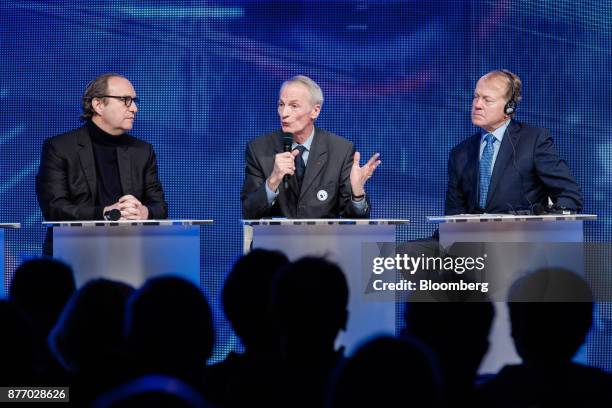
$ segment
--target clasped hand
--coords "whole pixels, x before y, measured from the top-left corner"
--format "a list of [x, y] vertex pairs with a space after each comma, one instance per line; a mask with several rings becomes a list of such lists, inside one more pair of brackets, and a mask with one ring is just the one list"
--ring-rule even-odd
[[140, 201], [133, 196], [128, 194], [123, 196], [119, 198], [118, 202], [110, 206], [105, 207], [103, 211], [105, 213], [111, 210], [116, 209], [121, 212], [121, 216], [120, 220], [143, 220], [148, 219], [149, 213], [147, 207], [143, 205]]

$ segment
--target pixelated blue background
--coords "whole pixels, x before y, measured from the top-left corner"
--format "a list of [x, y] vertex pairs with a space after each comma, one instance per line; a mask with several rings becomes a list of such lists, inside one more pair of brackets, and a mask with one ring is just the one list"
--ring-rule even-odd
[[[551, 0], [359, 1], [196, 1], [73, 0], [69, 1], [4, 1], [0, 3], [0, 222], [22, 222], [22, 230], [7, 232], [7, 279], [21, 260], [40, 254], [43, 232], [33, 185], [43, 139], [79, 126], [80, 97], [88, 81], [103, 72], [116, 71], [130, 77], [142, 101], [133, 134], [154, 144], [172, 218], [215, 219], [215, 225], [204, 230], [202, 277], [217, 316], [218, 343], [217, 358], [238, 344], [221, 314], [219, 294], [225, 274], [243, 249], [239, 194], [243, 172], [243, 149], [249, 139], [277, 128], [276, 99], [280, 82], [297, 73], [309, 75], [322, 86], [326, 100], [318, 125], [351, 139], [365, 156], [380, 151], [383, 163], [368, 186], [373, 206], [372, 218], [409, 218], [413, 223], [401, 231], [399, 239], [419, 239], [435, 229], [424, 217], [442, 214], [446, 179], [446, 159], [451, 147], [475, 131], [468, 120], [472, 93], [477, 78], [491, 69], [506, 68], [520, 75], [525, 85], [517, 119], [550, 128], [561, 156], [567, 160], [585, 194], [585, 212], [599, 214], [599, 221], [586, 226], [587, 241], [611, 241], [612, 147], [609, 136], [612, 84], [610, 72], [612, 3], [592, 0], [580, 1]], [[599, 315], [586, 348], [591, 364], [610, 370], [612, 366], [610, 321]]]

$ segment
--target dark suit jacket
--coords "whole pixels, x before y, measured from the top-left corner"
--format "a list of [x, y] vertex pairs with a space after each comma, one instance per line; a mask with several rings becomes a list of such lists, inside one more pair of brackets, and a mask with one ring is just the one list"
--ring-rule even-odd
[[[369, 203], [364, 212], [358, 212], [351, 199], [352, 193], [349, 179], [355, 150], [354, 145], [346, 139], [321, 129], [316, 128], [300, 192], [295, 177], [290, 177], [289, 189], [285, 189], [283, 183], [279, 187], [279, 195], [271, 207], [268, 203], [265, 187], [265, 182], [272, 172], [276, 153], [284, 152], [280, 131], [259, 137], [248, 143], [246, 150], [246, 159], [245, 177], [241, 193], [242, 209], [244, 219], [256, 219], [268, 217], [305, 218], [369, 218]], [[327, 198], [321, 201], [316, 194], [322, 190], [327, 193]]]
[[504, 135], [493, 169], [485, 209], [479, 208], [479, 151], [481, 135], [477, 133], [458, 145], [451, 151], [448, 164], [448, 187], [446, 196], [445, 213], [451, 215], [466, 213], [506, 213], [517, 210], [530, 210], [537, 203], [547, 207], [549, 196], [557, 206], [577, 211], [582, 209], [582, 196], [580, 188], [573, 177], [568, 166], [558, 155], [549, 132], [545, 129], [511, 121]]
[[[86, 125], [70, 132], [50, 138], [44, 142], [39, 170], [36, 179], [36, 191], [40, 207], [44, 217], [47, 221], [84, 220], [101, 219], [95, 208], [97, 190], [96, 185], [96, 170], [91, 140]], [[151, 144], [129, 136], [126, 145], [117, 148], [117, 156], [121, 185], [124, 194], [131, 194], [149, 208], [149, 219], [162, 219], [167, 217], [167, 206], [158, 176], [156, 157]]]

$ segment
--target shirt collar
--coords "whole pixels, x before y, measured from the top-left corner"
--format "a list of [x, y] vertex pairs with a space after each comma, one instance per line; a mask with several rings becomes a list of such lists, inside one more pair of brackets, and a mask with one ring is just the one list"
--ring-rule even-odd
[[[306, 140], [305, 142], [300, 145], [304, 146], [306, 149], [306, 150], [310, 151], [310, 150], [313, 140], [315, 132], [315, 128], [313, 126], [313, 129], [310, 135]], [[292, 145], [292, 150], [296, 148], [299, 144], [294, 142]]]
[[509, 118], [507, 121], [503, 123], [500, 127], [494, 130], [493, 132], [489, 132], [484, 129], [480, 128], [481, 134], [481, 143], [483, 143], [485, 139], [485, 136], [490, 133], [494, 136], [497, 141], [501, 142], [503, 139], [506, 130], [509, 125], [511, 120]]

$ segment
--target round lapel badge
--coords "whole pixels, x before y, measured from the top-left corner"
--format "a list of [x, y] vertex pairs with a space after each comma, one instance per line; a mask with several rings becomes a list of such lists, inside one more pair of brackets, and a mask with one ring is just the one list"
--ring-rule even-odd
[[328, 193], [324, 190], [319, 190], [317, 193], [317, 199], [320, 201], [325, 201], [328, 197]]

